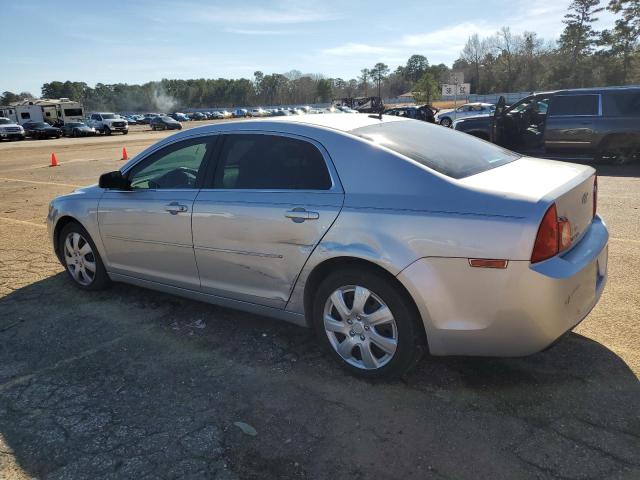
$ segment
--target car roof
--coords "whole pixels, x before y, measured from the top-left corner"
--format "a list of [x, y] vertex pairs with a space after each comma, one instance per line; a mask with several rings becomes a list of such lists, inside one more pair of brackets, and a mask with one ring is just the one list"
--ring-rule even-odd
[[360, 114], [351, 115], [329, 114], [324, 115], [320, 114], [305, 114], [292, 117], [281, 117], [259, 120], [255, 120], [256, 123], [261, 122], [269, 122], [299, 124], [328, 128], [345, 132], [349, 132], [358, 128], [384, 123], [400, 121], [410, 121], [401, 117], [383, 115], [381, 120], [378, 115], [370, 114]]

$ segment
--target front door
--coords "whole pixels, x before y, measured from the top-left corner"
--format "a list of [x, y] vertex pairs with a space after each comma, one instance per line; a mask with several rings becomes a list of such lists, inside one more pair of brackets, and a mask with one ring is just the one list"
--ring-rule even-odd
[[275, 134], [243, 133], [226, 135], [222, 141], [214, 177], [200, 192], [194, 204], [193, 223], [194, 248], [203, 291], [227, 298], [280, 308], [284, 307], [299, 273], [314, 248], [328, 230], [340, 211], [343, 201], [343, 193], [327, 154], [321, 147], [305, 139]]
[[138, 278], [190, 289], [199, 289], [199, 279], [194, 256], [191, 228], [191, 218], [193, 203], [197, 195], [200, 181], [205, 164], [212, 147], [213, 137], [200, 137], [175, 143], [161, 149], [135, 165], [125, 174], [132, 187], [125, 191], [107, 190], [99, 202], [98, 219], [101, 237], [105, 248], [110, 271]]
[[495, 109], [494, 114], [491, 118], [491, 141], [496, 144], [500, 145], [504, 145], [504, 117], [506, 106], [506, 100], [504, 96], [500, 96]]

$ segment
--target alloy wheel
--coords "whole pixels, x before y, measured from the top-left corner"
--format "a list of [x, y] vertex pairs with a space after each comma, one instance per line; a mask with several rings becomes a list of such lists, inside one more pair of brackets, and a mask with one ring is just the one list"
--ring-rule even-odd
[[64, 243], [64, 256], [67, 269], [75, 281], [81, 285], [86, 286], [90, 285], [94, 280], [96, 272], [96, 259], [89, 242], [78, 232], [70, 232], [67, 236]]
[[391, 361], [396, 351], [398, 342], [398, 331], [395, 319], [390, 309], [380, 297], [365, 287], [354, 285], [339, 287], [326, 299], [323, 315], [324, 328], [331, 345], [344, 361], [357, 368], [368, 370], [381, 368]]

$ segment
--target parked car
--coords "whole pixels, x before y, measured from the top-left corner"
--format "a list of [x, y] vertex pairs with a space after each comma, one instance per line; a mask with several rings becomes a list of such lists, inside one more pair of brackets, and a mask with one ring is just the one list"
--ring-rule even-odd
[[222, 110], [221, 112], [224, 118], [230, 118], [234, 115], [232, 113], [226, 110]]
[[25, 136], [25, 132], [24, 128], [16, 123], [10, 119], [5, 117], [0, 117], [0, 140], [9, 139], [13, 139], [24, 140]]
[[595, 170], [588, 166], [528, 158], [447, 128], [397, 117], [316, 115], [209, 125], [170, 136], [142, 152], [119, 170], [102, 175], [98, 184], [54, 199], [49, 208], [48, 228], [55, 251], [72, 281], [82, 290], [98, 290], [117, 280], [274, 317], [314, 328], [326, 349], [348, 372], [365, 377], [397, 376], [409, 369], [424, 350], [436, 355], [522, 356], [543, 350], [578, 324], [598, 302], [606, 282], [608, 230], [597, 213]]
[[59, 128], [51, 126], [51, 125], [45, 122], [38, 122], [30, 121], [23, 124], [22, 127], [24, 128], [25, 136], [35, 139], [59, 138], [63, 135]]
[[141, 116], [140, 116], [138, 120], [138, 124], [150, 124], [151, 120], [160, 115], [157, 113], [146, 113]]
[[[408, 118], [425, 121], [431, 123], [436, 123], [435, 117], [438, 110], [435, 108], [428, 105], [423, 105], [421, 106], [414, 106], [393, 108], [383, 111], [383, 114]], [[343, 109], [343, 112], [345, 107], [337, 107]], [[355, 113], [359, 113], [356, 110]]]
[[454, 128], [507, 147], [536, 154], [560, 151], [592, 154], [596, 163], [627, 163], [640, 160], [640, 87], [609, 87], [605, 88], [562, 90], [532, 94], [508, 107], [502, 97], [498, 103], [494, 116], [471, 117], [454, 122]]
[[125, 116], [125, 118], [127, 121], [128, 125], [135, 125], [138, 123], [138, 119], [135, 116], [131, 115], [127, 115], [129, 116]]
[[248, 113], [249, 112], [245, 109], [239, 108], [233, 111], [233, 118], [242, 118], [247, 117]]
[[193, 120], [205, 120], [206, 118], [206, 117], [203, 113], [199, 112], [194, 112], [189, 115], [192, 121]]
[[184, 114], [179, 112], [174, 112], [176, 113], [169, 114], [168, 116], [173, 119], [179, 122], [188, 121], [190, 121], [189, 120], [188, 116]]
[[96, 131], [106, 135], [110, 135], [115, 132], [119, 132], [125, 135], [128, 133], [128, 124], [126, 120], [118, 115], [108, 112], [95, 112], [90, 114], [87, 124], [91, 127], [95, 128]]
[[213, 112], [212, 113], [212, 119], [224, 119], [225, 117], [223, 113], [219, 111], [215, 111]]
[[163, 115], [152, 118], [150, 122], [150, 126], [152, 130], [181, 130], [182, 126], [179, 122], [168, 116]]
[[63, 136], [75, 137], [84, 136], [92, 136], [97, 134], [96, 129], [82, 122], [67, 122], [60, 128]]
[[255, 109], [251, 109], [248, 113], [248, 116], [253, 117], [263, 117], [268, 116], [268, 112], [261, 108], [253, 108]]
[[359, 113], [358, 111], [351, 108], [347, 106], [340, 106], [336, 108], [344, 113]]
[[451, 127], [455, 120], [471, 116], [493, 115], [495, 108], [495, 104], [476, 102], [478, 103], [468, 103], [454, 109], [442, 110], [435, 115], [435, 122], [447, 127]]

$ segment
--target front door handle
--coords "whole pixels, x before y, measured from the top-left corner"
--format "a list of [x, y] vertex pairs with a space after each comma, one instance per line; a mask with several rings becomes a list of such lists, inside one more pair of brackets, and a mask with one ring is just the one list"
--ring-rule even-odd
[[179, 204], [177, 202], [173, 202], [165, 206], [165, 210], [173, 215], [175, 215], [178, 213], [182, 212], [186, 212], [189, 208], [185, 205]]
[[319, 219], [319, 212], [309, 211], [301, 207], [297, 207], [293, 209], [285, 212], [285, 217], [289, 218], [296, 223], [300, 223], [309, 220], [315, 220]]

